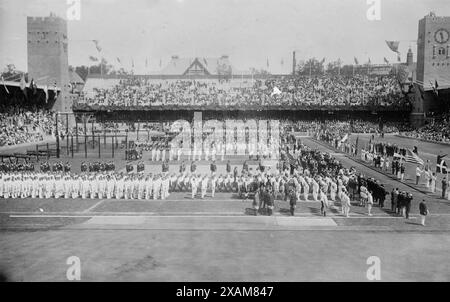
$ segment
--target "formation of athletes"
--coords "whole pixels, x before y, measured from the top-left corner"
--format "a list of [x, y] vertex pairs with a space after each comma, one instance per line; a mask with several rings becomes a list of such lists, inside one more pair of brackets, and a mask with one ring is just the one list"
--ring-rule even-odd
[[349, 217], [352, 201], [358, 200], [357, 205], [367, 207], [367, 215], [372, 216], [371, 210], [374, 203], [379, 202], [380, 208], [384, 206], [385, 197], [389, 194], [377, 180], [366, 178], [353, 168], [345, 168], [338, 160], [327, 153], [312, 149], [292, 137], [283, 143], [280, 159], [275, 166], [260, 165], [254, 169], [250, 168], [246, 160], [241, 168], [235, 165], [233, 170], [229, 161], [226, 164], [226, 173], [218, 174], [215, 159], [210, 164], [209, 173], [197, 173], [197, 162], [192, 162], [189, 168], [183, 160], [177, 173], [169, 173], [169, 159], [164, 160], [161, 173], [145, 173], [143, 161], [137, 164], [137, 171], [127, 168], [126, 172], [116, 172], [113, 163], [81, 163], [81, 173], [73, 173], [61, 163], [53, 164], [54, 169], [48, 169], [48, 164], [41, 165], [41, 171], [1, 171], [0, 176], [0, 198], [60, 198], [148, 200], [167, 199], [172, 192], [190, 193], [192, 199], [209, 197], [214, 198], [216, 192], [236, 193], [240, 198], [253, 200], [254, 212], [272, 215], [276, 200], [286, 201], [290, 206], [290, 214], [294, 215], [298, 201], [313, 201], [321, 203], [321, 215], [326, 216], [332, 205], [340, 207], [342, 215]]

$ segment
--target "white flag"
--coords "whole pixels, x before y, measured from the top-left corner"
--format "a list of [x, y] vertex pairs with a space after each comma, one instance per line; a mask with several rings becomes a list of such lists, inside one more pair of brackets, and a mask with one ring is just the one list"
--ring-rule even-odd
[[282, 93], [279, 89], [275, 86], [272, 93], [271, 92], [271, 96], [276, 95], [278, 95]]

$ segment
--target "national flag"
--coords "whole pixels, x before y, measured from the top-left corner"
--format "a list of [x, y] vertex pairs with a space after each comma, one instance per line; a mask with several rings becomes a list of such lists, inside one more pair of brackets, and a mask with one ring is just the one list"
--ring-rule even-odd
[[348, 132], [341, 140], [340, 142], [343, 143], [347, 141], [349, 137]]
[[[441, 168], [442, 168], [444, 164], [446, 168], [447, 167], [445, 161], [442, 159], [448, 155], [446, 154], [444, 155], [437, 155], [436, 167], [437, 165], [436, 171], [437, 173], [441, 173]], [[442, 173], [444, 173], [443, 171]]]
[[387, 64], [389, 64], [389, 62], [384, 56], [384, 62]]
[[99, 41], [97, 40], [91, 40], [93, 41], [98, 52], [101, 52], [102, 50], [102, 49], [99, 44]]
[[20, 87], [24, 94], [25, 98], [27, 98], [26, 84], [24, 74], [22, 74], [20, 83]]
[[386, 41], [387, 46], [394, 52], [399, 53], [398, 49], [399, 47], [399, 43], [401, 42], [397, 41]]
[[47, 102], [49, 97], [48, 96], [48, 87], [46, 84], [44, 87], [44, 91], [46, 98], [45, 100], [47, 104]]
[[433, 89], [434, 94], [437, 96], [438, 96], [438, 88], [439, 86], [437, 81], [436, 79], [434, 84], [430, 81], [431, 86]]
[[93, 56], [89, 56], [89, 59], [94, 62], [97, 62], [98, 60], [98, 58]]
[[278, 95], [282, 93], [276, 86], [273, 88], [273, 93], [272, 91], [271, 96], [276, 95]]
[[439, 173], [447, 174], [448, 172], [447, 165], [445, 161], [443, 160], [442, 159], [438, 165], [437, 164], [436, 172]]
[[6, 86], [3, 76], [1, 77], [3, 85], [8, 95], [9, 93], [10, 95], [9, 91]]
[[30, 83], [29, 89], [30, 88], [32, 91], [34, 96], [35, 95], [37, 91], [36, 88], [37, 88], [35, 83], [33, 78]]
[[407, 149], [406, 152], [405, 161], [407, 162], [414, 163], [422, 165], [424, 165], [424, 162], [419, 156], [409, 149]]
[[355, 57], [354, 56], [354, 61], [356, 65], [359, 65], [358, 59]]

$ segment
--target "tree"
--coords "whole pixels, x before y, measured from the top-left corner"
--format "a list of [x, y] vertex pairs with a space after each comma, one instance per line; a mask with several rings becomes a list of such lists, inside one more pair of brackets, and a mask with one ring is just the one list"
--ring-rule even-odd
[[305, 62], [301, 62], [297, 65], [297, 69], [296, 74], [301, 75], [316, 75], [323, 74], [325, 69], [324, 64], [324, 60], [320, 61], [314, 58], [313, 58], [311, 59], [310, 59]]

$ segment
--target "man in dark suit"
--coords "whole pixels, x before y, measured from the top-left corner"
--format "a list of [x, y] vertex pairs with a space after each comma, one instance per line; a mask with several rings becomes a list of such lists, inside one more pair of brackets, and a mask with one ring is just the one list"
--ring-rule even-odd
[[291, 189], [289, 195], [290, 199], [290, 210], [291, 216], [294, 216], [294, 214], [297, 202], [297, 197], [295, 193], [294, 189]]
[[210, 168], [211, 174], [215, 174], [217, 169], [217, 167], [215, 161], [213, 161], [210, 166]]

